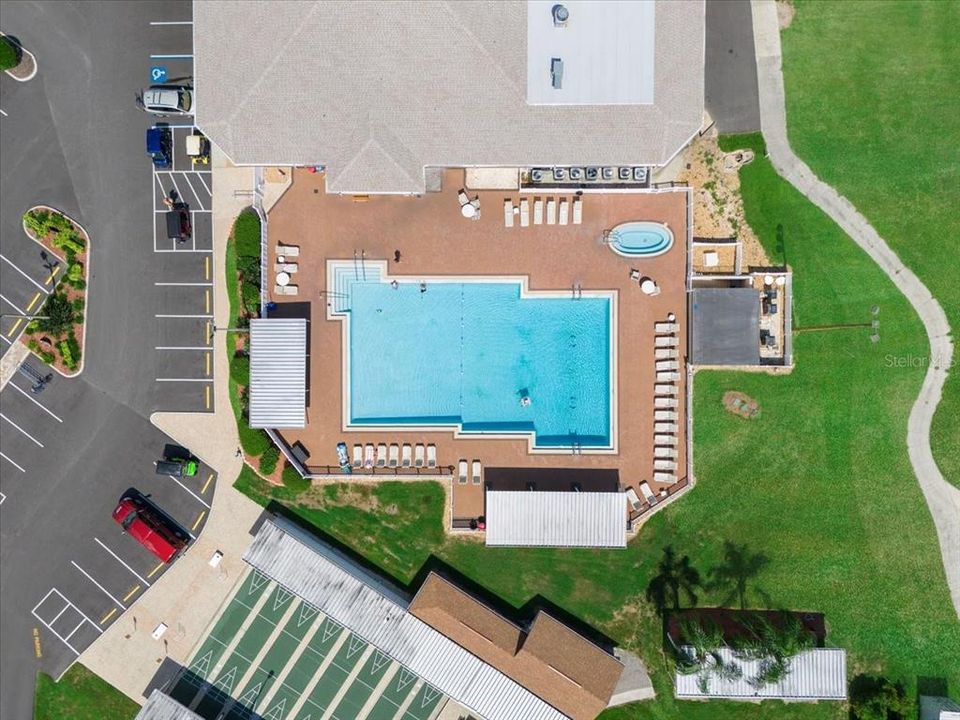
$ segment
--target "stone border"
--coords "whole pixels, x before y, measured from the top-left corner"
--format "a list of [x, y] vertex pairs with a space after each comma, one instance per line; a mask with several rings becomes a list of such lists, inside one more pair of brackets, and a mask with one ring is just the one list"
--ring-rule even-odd
[[[23, 47], [19, 41], [3, 32], [0, 32], [0, 36], [6, 37], [10, 38], [11, 43], [17, 47], [21, 53], [21, 60], [14, 68], [3, 71], [18, 82], [26, 82], [34, 78], [38, 70], [38, 64], [35, 55], [30, 51]], [[32, 70], [28, 71], [27, 74], [22, 76], [16, 73], [20, 67], [28, 63], [23, 62], [27, 58], [32, 64]]]
[[[77, 370], [72, 373], [67, 373], [54, 366], [50, 366], [54, 371], [66, 378], [74, 378], [81, 374], [85, 366], [87, 351], [86, 339], [87, 323], [87, 313], [89, 305], [90, 283], [90, 268], [92, 257], [92, 239], [86, 228], [68, 214], [54, 207], [43, 204], [39, 204], [30, 207], [23, 215], [36, 210], [43, 210], [58, 213], [72, 222], [85, 235], [87, 243], [86, 252], [86, 261], [84, 265], [84, 279], [86, 286], [84, 293], [84, 306], [81, 325], [81, 357]], [[33, 236], [22, 219], [22, 227], [26, 236], [31, 240], [41, 246], [44, 251], [53, 253], [63, 265], [67, 265], [66, 260], [57, 253], [49, 248], [39, 239]], [[51, 295], [60, 283], [56, 282], [51, 290]], [[18, 339], [24, 344], [23, 338], [25, 333], [22, 333]]]

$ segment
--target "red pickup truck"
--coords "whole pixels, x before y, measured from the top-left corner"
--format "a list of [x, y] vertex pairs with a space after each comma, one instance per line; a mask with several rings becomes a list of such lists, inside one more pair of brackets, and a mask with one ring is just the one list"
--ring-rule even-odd
[[175, 527], [142, 496], [138, 494], [128, 493], [119, 502], [112, 515], [114, 519], [128, 533], [164, 563], [169, 563], [189, 544], [189, 538], [182, 530]]

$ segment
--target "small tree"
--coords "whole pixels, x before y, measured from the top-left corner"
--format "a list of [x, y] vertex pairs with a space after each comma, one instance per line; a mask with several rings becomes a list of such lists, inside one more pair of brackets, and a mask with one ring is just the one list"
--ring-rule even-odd
[[0, 36], [0, 70], [7, 70], [15, 67], [18, 63], [18, 54], [17, 49], [11, 41], [5, 36]]
[[850, 687], [850, 715], [853, 720], [889, 720], [907, 716], [911, 709], [902, 683], [894, 683], [885, 677], [858, 675], [852, 681]]
[[48, 297], [43, 306], [40, 313], [43, 317], [36, 319], [36, 328], [41, 331], [58, 334], [71, 327], [75, 319], [75, 313], [71, 303], [63, 293], [53, 293]]

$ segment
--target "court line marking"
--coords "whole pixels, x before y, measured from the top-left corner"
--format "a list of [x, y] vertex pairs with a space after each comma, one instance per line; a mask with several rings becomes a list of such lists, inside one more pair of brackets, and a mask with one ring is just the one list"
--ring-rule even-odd
[[39, 441], [1, 412], [0, 413], [0, 418], [5, 420], [15, 428], [31, 440], [38, 446], [44, 449], [44, 445]]
[[150, 583], [147, 581], [105, 544], [96, 537], [93, 539], [105, 550], [132, 573], [136, 577], [148, 587], [150, 587]]
[[213, 382], [213, 378], [156, 378], [155, 381], [158, 382], [200, 382], [209, 383]]
[[12, 387], [37, 406], [56, 420], [62, 424], [63, 420], [39, 402], [29, 394], [14, 383], [9, 383], [9, 386]]
[[72, 559], [70, 563], [83, 574], [105, 594], [120, 607], [125, 610], [126, 606], [112, 595], [105, 588], [74, 561]]
[[11, 458], [1, 451], [0, 452], [0, 457], [6, 460], [13, 465], [23, 473], [26, 472], [24, 468], [14, 461]]
[[0, 258], [7, 263], [43, 293], [48, 295], [48, 291], [35, 280], [22, 270], [5, 256], [0, 253]]
[[168, 477], [172, 479], [178, 484], [187, 492], [197, 500], [209, 510], [211, 506], [196, 494], [192, 491], [177, 478], [175, 476], [169, 475]]
[[22, 315], [26, 315], [29, 313], [22, 309], [9, 299], [0, 292], [0, 299], [6, 302], [18, 312]]

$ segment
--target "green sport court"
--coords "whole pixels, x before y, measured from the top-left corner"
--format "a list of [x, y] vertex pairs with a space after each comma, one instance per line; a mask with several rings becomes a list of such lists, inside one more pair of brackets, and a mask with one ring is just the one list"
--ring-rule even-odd
[[225, 713], [224, 720], [321, 720], [429, 720], [439, 712], [445, 699], [439, 691], [365, 641], [257, 571], [250, 569], [168, 694], [200, 716], [212, 720]]

